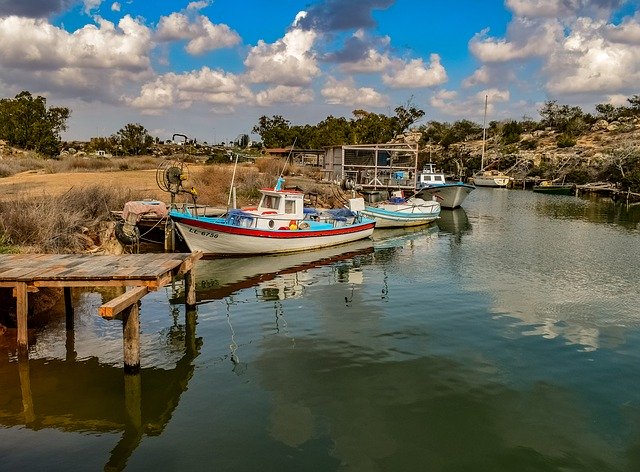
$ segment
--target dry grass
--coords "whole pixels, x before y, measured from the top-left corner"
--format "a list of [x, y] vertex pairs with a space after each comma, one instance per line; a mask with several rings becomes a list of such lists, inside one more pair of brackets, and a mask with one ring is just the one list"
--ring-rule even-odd
[[82, 252], [97, 243], [97, 227], [100, 222], [110, 219], [110, 208], [122, 208], [125, 202], [140, 198], [131, 191], [118, 188], [92, 186], [85, 188], [73, 188], [65, 194], [59, 197], [22, 198], [8, 202], [0, 202], [0, 246], [9, 247], [19, 247], [21, 252], [70, 253]]
[[11, 156], [0, 161], [0, 178], [7, 177], [23, 172], [30, 171], [43, 171], [49, 174], [76, 172], [111, 172], [133, 170], [155, 169], [159, 165], [160, 159], [150, 156], [119, 158], [107, 158], [87, 157], [69, 156], [59, 159], [46, 159], [28, 156]]
[[227, 206], [232, 179], [236, 188], [236, 196], [238, 205], [245, 205], [257, 202], [260, 195], [258, 189], [269, 186], [273, 186], [276, 177], [259, 172], [255, 167], [245, 164], [237, 166], [235, 177], [233, 179], [233, 165], [221, 165], [209, 166], [199, 171], [191, 177], [190, 181], [196, 188], [198, 192], [198, 201], [213, 206]]

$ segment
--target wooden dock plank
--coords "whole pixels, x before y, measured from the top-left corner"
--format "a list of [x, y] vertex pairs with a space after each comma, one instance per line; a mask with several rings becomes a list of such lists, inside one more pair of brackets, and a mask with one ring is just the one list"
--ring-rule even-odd
[[[91, 255], [30, 255], [26, 254], [10, 255], [0, 255], [0, 283], [23, 281], [28, 283], [48, 281], [64, 281], [71, 282], [81, 280], [97, 281], [102, 280], [143, 280], [156, 281], [167, 273], [178, 268], [185, 262], [194, 258], [191, 254], [183, 253], [179, 254], [150, 254], [115, 256]], [[45, 286], [40, 282], [38, 286]]]

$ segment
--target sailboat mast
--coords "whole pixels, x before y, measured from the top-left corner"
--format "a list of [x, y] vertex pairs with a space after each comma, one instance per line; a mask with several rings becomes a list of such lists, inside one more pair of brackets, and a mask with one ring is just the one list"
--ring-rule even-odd
[[485, 169], [484, 168], [485, 145], [486, 139], [486, 123], [487, 109], [488, 95], [485, 95], [484, 113], [483, 124], [483, 135], [482, 142], [481, 163], [481, 170]]

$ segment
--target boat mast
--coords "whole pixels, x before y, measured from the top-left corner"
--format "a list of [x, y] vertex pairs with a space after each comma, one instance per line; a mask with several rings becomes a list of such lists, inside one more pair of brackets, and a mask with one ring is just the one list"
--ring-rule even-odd
[[485, 145], [486, 139], [486, 125], [487, 107], [488, 95], [485, 95], [484, 115], [483, 122], [483, 135], [482, 142], [481, 163], [481, 172], [484, 168]]

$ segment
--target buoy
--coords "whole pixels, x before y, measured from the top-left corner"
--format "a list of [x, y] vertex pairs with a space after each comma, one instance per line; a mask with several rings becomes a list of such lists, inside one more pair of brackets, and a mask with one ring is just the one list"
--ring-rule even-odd
[[291, 220], [289, 224], [289, 229], [292, 230], [297, 230], [298, 228], [297, 224], [295, 220]]

